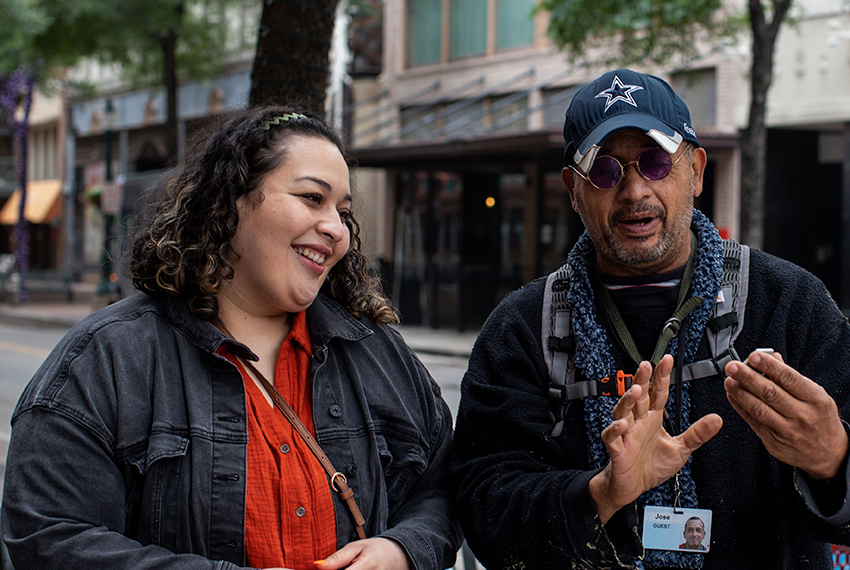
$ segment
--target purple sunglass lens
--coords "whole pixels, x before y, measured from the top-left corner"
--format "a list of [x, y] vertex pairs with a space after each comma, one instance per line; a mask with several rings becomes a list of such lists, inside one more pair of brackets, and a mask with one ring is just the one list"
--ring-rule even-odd
[[659, 148], [651, 148], [642, 152], [638, 159], [637, 164], [638, 168], [642, 175], [651, 180], [658, 180], [667, 176], [670, 172], [672, 168], [672, 158], [667, 152]]
[[588, 177], [593, 184], [599, 188], [604, 189], [611, 188], [617, 185], [620, 181], [622, 174], [621, 164], [611, 156], [601, 156], [595, 160], [588, 173]]

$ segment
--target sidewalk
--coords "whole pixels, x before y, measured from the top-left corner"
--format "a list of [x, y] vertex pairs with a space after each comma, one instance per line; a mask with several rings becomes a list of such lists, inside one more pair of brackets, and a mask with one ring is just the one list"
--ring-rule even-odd
[[22, 304], [7, 301], [0, 303], [0, 322], [8, 324], [18, 324], [60, 328], [70, 328], [82, 319], [92, 311], [92, 304], [90, 300], [75, 302], [49, 301], [38, 301]]
[[[0, 323], [65, 328], [70, 328], [94, 310], [90, 299], [72, 302], [58, 301], [36, 301], [21, 305], [9, 301], [0, 303]], [[423, 327], [402, 325], [396, 327], [412, 349], [418, 353], [422, 353], [467, 358], [479, 331], [460, 332], [444, 329], [432, 329]]]

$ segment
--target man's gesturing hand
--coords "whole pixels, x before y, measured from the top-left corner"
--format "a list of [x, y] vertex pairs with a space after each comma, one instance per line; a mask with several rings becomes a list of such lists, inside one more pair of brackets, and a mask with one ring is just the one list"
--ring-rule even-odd
[[749, 358], [750, 367], [736, 361], [727, 365], [725, 386], [729, 402], [760, 438], [770, 454], [781, 461], [802, 469], [815, 479], [830, 479], [836, 476], [841, 465], [848, 452], [848, 437], [840, 418], [836, 403], [819, 384], [801, 374], [785, 363], [779, 354], [765, 355], [754, 351]]
[[610, 460], [607, 466], [590, 480], [589, 490], [604, 524], [616, 511], [635, 500], [645, 491], [662, 483], [677, 473], [695, 450], [718, 433], [723, 421], [718, 414], [710, 414], [696, 421], [683, 433], [673, 438], [663, 427], [664, 407], [669, 396], [670, 375], [673, 365], [673, 356], [665, 355], [657, 366], [654, 375], [650, 364], [645, 361], [640, 364], [632, 386], [621, 398], [613, 410], [613, 421], [602, 433], [602, 439], [609, 452]]

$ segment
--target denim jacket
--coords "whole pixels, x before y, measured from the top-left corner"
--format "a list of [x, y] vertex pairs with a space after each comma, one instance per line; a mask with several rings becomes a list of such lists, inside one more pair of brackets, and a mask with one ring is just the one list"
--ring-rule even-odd
[[[244, 524], [247, 431], [244, 386], [238, 369], [214, 352], [225, 341], [235, 355], [255, 359], [246, 346], [231, 341], [213, 325], [199, 319], [177, 303], [161, 303], [139, 294], [91, 315], [70, 331], [49, 356], [24, 392], [13, 415], [2, 511], [2, 534], [17, 570], [32, 568], [232, 569], [245, 565]], [[446, 460], [452, 432], [451, 415], [434, 381], [394, 328], [352, 318], [337, 304], [321, 294], [306, 313], [314, 354], [312, 366], [313, 414], [317, 438], [336, 469], [346, 476], [366, 520], [366, 535], [391, 538], [401, 544], [419, 570], [451, 567], [461, 539], [446, 478]], [[351, 514], [335, 495], [338, 547], [355, 538]]]

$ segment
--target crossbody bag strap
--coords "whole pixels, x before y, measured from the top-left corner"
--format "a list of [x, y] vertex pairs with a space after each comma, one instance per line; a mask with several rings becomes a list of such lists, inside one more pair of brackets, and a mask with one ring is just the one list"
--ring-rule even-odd
[[[365, 539], [366, 535], [364, 530], [365, 520], [354, 498], [354, 491], [348, 486], [346, 477], [340, 472], [335, 469], [332, 463], [308, 429], [290, 406], [271, 383], [265, 377], [250, 361], [240, 358], [241, 362], [252, 371], [263, 386], [277, 408], [295, 429], [316, 457], [329, 476], [331, 488], [335, 491], [347, 506], [354, 521], [357, 535], [359, 539]], [[226, 334], [232, 337], [230, 333], [218, 318], [215, 324]]]
[[247, 365], [258, 378], [275, 405], [296, 430], [322, 465], [329, 476], [331, 487], [346, 504], [354, 520], [357, 534], [360, 539], [365, 539], [366, 535], [364, 530], [365, 520], [355, 500], [353, 491], [347, 484], [347, 479], [341, 472], [337, 471], [318, 443], [298, 416], [276, 389], [250, 361], [242, 359], [243, 364]]

